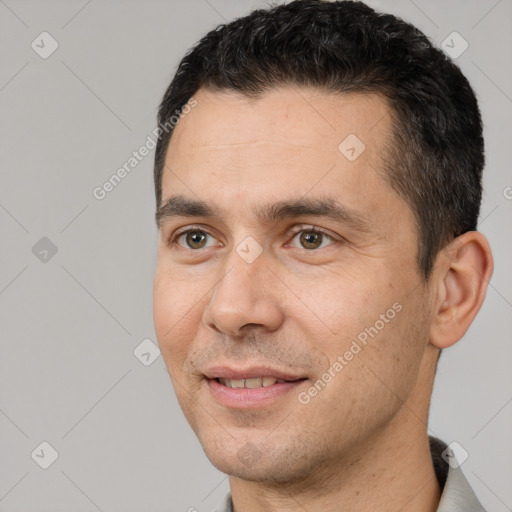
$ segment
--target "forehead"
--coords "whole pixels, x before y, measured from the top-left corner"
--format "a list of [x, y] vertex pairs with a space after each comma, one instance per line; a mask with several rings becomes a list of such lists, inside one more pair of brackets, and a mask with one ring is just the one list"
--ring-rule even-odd
[[178, 193], [192, 198], [208, 200], [221, 206], [231, 205], [233, 209], [246, 205], [292, 198], [323, 196], [335, 198], [346, 207], [369, 213], [375, 217], [396, 215], [407, 206], [382, 177], [384, 172], [383, 148], [391, 142], [392, 116], [387, 102], [381, 96], [366, 94], [335, 94], [313, 89], [285, 87], [269, 90], [254, 100], [232, 92], [201, 90], [194, 95], [198, 105], [181, 119], [174, 130], [168, 149], [162, 181], [162, 200]]
[[199, 104], [177, 124], [168, 147], [190, 148], [233, 152], [250, 150], [249, 143], [269, 141], [286, 145], [291, 148], [314, 149], [328, 144], [335, 148], [345, 135], [352, 133], [364, 141], [371, 153], [389, 137], [391, 125], [391, 111], [386, 100], [379, 95], [358, 93], [344, 94], [329, 93], [315, 88], [282, 87], [267, 90], [256, 98], [249, 98], [233, 91], [215, 91], [200, 89], [194, 96]]

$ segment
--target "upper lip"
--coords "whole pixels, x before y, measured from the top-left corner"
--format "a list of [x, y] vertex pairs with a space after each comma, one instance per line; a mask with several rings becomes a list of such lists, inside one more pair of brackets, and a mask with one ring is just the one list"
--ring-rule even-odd
[[295, 374], [267, 366], [254, 366], [242, 368], [238, 368], [225, 366], [213, 366], [208, 368], [203, 372], [206, 377], [210, 379], [215, 379], [219, 378], [228, 379], [233, 379], [237, 380], [264, 377], [270, 377], [289, 381], [293, 381], [306, 378], [304, 375]]

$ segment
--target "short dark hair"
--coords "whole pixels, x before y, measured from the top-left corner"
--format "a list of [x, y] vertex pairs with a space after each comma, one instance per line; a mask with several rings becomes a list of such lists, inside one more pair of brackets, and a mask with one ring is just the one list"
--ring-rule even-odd
[[[387, 99], [394, 117], [392, 143], [386, 145], [384, 176], [396, 192], [407, 202], [414, 214], [418, 232], [417, 264], [422, 278], [427, 281], [432, 271], [434, 259], [441, 248], [452, 239], [468, 231], [476, 230], [482, 193], [481, 179], [484, 162], [484, 146], [481, 117], [475, 94], [460, 69], [417, 28], [392, 15], [379, 13], [361, 2], [347, 1], [297, 0], [287, 4], [253, 11], [249, 15], [219, 26], [205, 35], [182, 59], [159, 107], [158, 124], [163, 125], [184, 106], [199, 88], [234, 91], [255, 99], [269, 88], [287, 85], [313, 87], [336, 93], [376, 93]], [[157, 141], [154, 175], [157, 209], [161, 201], [161, 181], [167, 149], [172, 133], [170, 129]]]

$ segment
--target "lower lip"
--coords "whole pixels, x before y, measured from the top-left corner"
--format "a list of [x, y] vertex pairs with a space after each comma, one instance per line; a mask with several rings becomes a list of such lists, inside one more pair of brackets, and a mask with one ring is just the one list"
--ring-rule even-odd
[[306, 382], [306, 380], [301, 380], [290, 382], [276, 383], [270, 386], [251, 389], [247, 388], [233, 388], [220, 384], [216, 379], [208, 379], [207, 382], [210, 392], [218, 403], [226, 407], [237, 409], [241, 409], [265, 406], [288, 394]]

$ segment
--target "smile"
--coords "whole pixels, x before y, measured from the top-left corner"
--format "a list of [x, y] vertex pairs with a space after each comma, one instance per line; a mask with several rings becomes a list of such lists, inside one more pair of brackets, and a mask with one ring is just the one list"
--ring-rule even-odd
[[283, 379], [277, 379], [273, 377], [255, 377], [257, 378], [239, 379], [233, 379], [217, 378], [218, 382], [223, 385], [232, 388], [241, 388], [254, 389], [258, 388], [271, 386], [277, 383], [283, 383], [287, 381]]
[[205, 380], [207, 391], [214, 402], [228, 409], [241, 409], [270, 407], [283, 405], [283, 400], [291, 396], [296, 397], [296, 393], [290, 393], [310, 379], [300, 375], [292, 374], [273, 368], [267, 367], [236, 368], [224, 366], [216, 366], [205, 371]]

